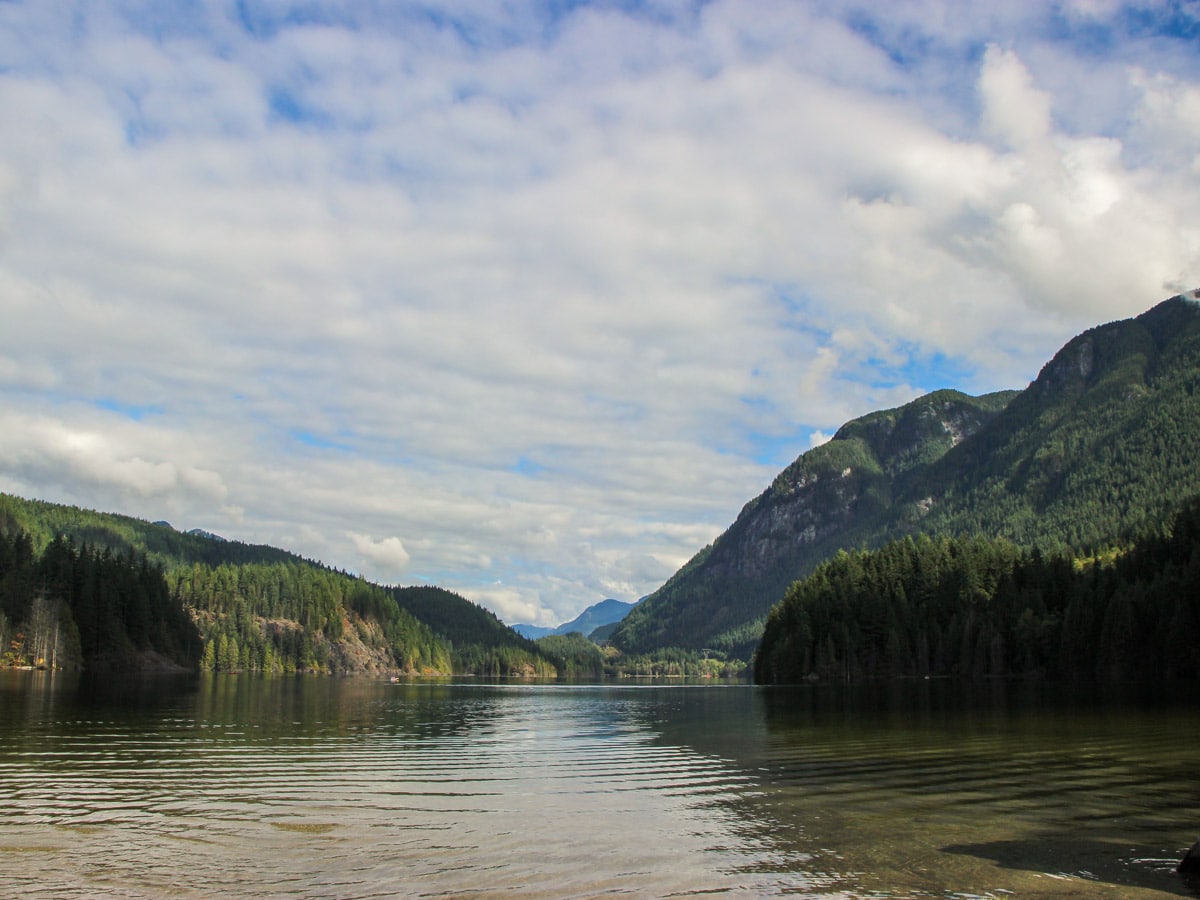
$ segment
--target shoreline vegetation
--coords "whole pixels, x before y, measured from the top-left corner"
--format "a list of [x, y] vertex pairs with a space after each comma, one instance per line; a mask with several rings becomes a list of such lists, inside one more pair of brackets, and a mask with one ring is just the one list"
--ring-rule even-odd
[[[252, 548], [174, 532], [169, 526], [0, 495], [0, 668], [108, 672], [361, 675], [399, 679], [463, 677], [523, 680], [752, 680], [767, 684], [931, 678], [1103, 681], [1200, 677], [1200, 497], [1139, 539], [1084, 556], [1019, 547], [1002, 539], [912, 536], [873, 550], [842, 551], [790, 587], [764, 623], [761, 642], [751, 663], [712, 649], [629, 654], [576, 633], [526, 640], [481, 607], [443, 589], [383, 587], [271, 548]], [[154, 549], [163, 530], [250, 560], [207, 563]]]

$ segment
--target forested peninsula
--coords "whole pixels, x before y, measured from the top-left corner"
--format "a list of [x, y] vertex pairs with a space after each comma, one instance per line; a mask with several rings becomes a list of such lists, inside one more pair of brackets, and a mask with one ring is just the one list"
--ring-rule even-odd
[[488, 611], [458, 595], [436, 587], [385, 587], [273, 547], [228, 541], [204, 532], [183, 533], [167, 524], [0, 494], [0, 665], [109, 671], [178, 669], [220, 672], [386, 674], [450, 674], [556, 676], [556, 662]]

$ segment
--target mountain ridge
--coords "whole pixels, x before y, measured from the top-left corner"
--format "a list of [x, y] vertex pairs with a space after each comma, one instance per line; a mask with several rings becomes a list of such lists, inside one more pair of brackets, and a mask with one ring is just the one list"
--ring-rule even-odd
[[667, 648], [713, 649], [747, 660], [759, 640], [764, 616], [790, 585], [838, 550], [878, 546], [896, 537], [920, 532], [998, 536], [1021, 543], [1084, 547], [1112, 542], [1169, 515], [1172, 498], [1200, 491], [1200, 478], [1192, 461], [1200, 457], [1200, 297], [1196, 291], [1166, 299], [1138, 316], [1093, 327], [1066, 342], [1025, 389], [973, 397], [954, 390], [935, 391], [895, 409], [872, 412], [844, 424], [830, 441], [800, 455], [751, 501], [722, 535], [696, 555], [617, 626], [611, 641], [624, 652], [651, 653]]

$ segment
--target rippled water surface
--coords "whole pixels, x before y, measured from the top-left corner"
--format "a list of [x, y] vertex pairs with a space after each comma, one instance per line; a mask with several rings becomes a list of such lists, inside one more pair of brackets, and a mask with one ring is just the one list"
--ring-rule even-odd
[[0, 673], [0, 882], [9, 896], [248, 897], [664, 897], [712, 894], [835, 897], [1200, 897], [1200, 889], [1171, 870], [1200, 831], [1200, 710], [1192, 687], [1099, 696], [1012, 685], [979, 689], [929, 682], [874, 688], [447, 683], [424, 681], [395, 685], [362, 679], [231, 677], [90, 682], [39, 673]]

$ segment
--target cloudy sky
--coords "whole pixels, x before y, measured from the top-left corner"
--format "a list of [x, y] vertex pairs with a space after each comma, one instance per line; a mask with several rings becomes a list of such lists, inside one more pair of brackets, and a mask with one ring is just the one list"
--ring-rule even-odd
[[385, 583], [435, 583], [459, 591], [511, 621], [558, 624], [606, 596], [632, 600], [652, 590], [723, 530], [784, 465], [853, 417], [947, 386], [975, 393], [1027, 384], [1058, 346], [1085, 327], [1132, 315], [1200, 282], [1200, 12], [1197, 2], [891, 2], [467, 0], [444, 2], [0, 0], [0, 490], [272, 543]]

